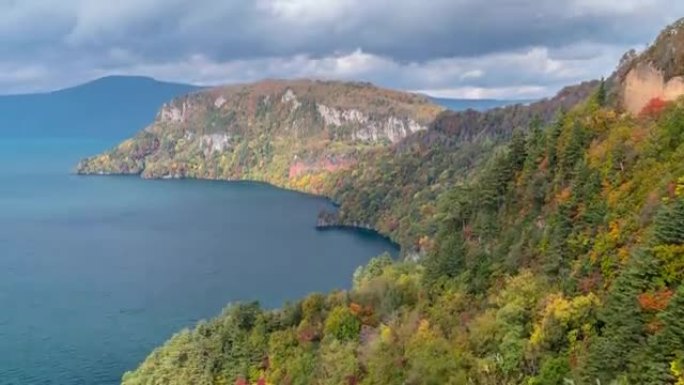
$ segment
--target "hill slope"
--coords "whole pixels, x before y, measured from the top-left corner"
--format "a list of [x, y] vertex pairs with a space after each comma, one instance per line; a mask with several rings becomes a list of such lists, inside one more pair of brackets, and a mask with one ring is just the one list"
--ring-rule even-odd
[[[419, 263], [378, 257], [354, 274], [352, 291], [313, 295], [272, 312], [260, 309], [258, 304], [233, 305], [215, 319], [181, 332], [153, 352], [135, 371], [124, 375], [123, 384], [684, 384], [684, 99], [647, 104], [638, 114], [625, 113], [624, 99], [611, 102], [604, 83], [581, 103], [546, 124], [531, 124], [527, 132], [509, 130], [511, 123], [486, 124], [493, 115], [443, 115], [431, 129], [412, 135], [383, 153], [377, 176], [402, 183], [386, 190], [380, 179], [349, 179], [356, 186], [372, 186], [382, 189], [376, 198], [371, 187], [359, 199], [370, 193], [372, 202], [388, 191], [405, 190], [409, 182], [422, 185], [423, 180], [400, 179], [426, 173], [414, 173], [426, 160], [445, 156], [393, 158], [422, 144], [458, 142], [489, 132], [491, 138], [505, 137], [489, 153], [492, 156], [471, 166], [470, 172], [444, 190], [433, 209], [423, 209], [419, 215], [434, 215], [435, 237], [424, 241], [425, 256]], [[671, 68], [671, 77], [684, 75], [684, 65]], [[416, 200], [428, 190], [418, 188]]]
[[525, 135], [516, 134], [487, 161], [477, 166], [463, 182], [440, 197], [436, 235], [421, 263], [397, 262], [382, 256], [355, 274], [353, 291], [313, 295], [277, 311], [264, 311], [255, 304], [236, 305], [219, 317], [177, 335], [155, 352], [134, 372], [124, 375], [123, 384], [241, 384], [254, 383], [285, 384], [563, 384], [567, 383], [670, 384], [683, 380], [684, 325], [681, 321], [684, 302], [684, 235], [684, 102], [674, 103], [638, 119], [601, 104], [597, 96], [543, 128], [534, 128]]
[[121, 76], [113, 76], [100, 79], [75, 87], [48, 93], [0, 96], [0, 137], [28, 138], [37, 137], [123, 138], [133, 134], [154, 118], [154, 113], [160, 104], [174, 97], [196, 90], [195, 86], [160, 82], [149, 78]]
[[524, 132], [551, 122], [560, 111], [567, 110], [584, 100], [596, 89], [598, 82], [587, 82], [576, 86], [567, 87], [552, 98], [539, 101], [526, 106], [517, 105], [480, 112], [471, 110], [460, 112], [445, 112], [434, 121], [428, 130], [415, 133], [388, 149], [370, 154], [362, 159], [357, 167], [335, 173], [326, 177], [326, 187], [323, 192], [341, 204], [339, 212], [333, 216], [328, 216], [327, 220], [373, 228], [389, 236], [401, 245], [404, 255], [422, 253], [435, 234], [439, 214], [437, 203], [442, 195], [452, 187], [459, 184], [483, 162], [489, 158], [497, 147], [509, 141], [515, 131]]

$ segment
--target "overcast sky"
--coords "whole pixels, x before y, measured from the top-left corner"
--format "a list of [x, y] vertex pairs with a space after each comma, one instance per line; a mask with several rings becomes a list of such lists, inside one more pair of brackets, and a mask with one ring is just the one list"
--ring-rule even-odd
[[663, 27], [684, 15], [684, 1], [680, 0], [0, 0], [0, 94], [53, 90], [111, 74], [149, 75], [158, 79], [207, 85], [250, 81], [266, 78], [306, 77], [362, 80], [388, 87], [425, 92], [438, 96], [481, 98], [532, 98], [551, 94], [564, 85], [609, 74], [623, 53], [630, 48], [643, 49]]

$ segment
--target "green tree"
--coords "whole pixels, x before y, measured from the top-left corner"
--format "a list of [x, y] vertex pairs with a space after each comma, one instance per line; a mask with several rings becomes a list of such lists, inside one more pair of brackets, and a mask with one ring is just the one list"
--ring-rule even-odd
[[635, 363], [635, 358], [642, 352], [647, 340], [646, 332], [646, 318], [639, 305], [638, 296], [652, 288], [657, 270], [654, 265], [654, 261], [648, 253], [643, 251], [635, 254], [626, 270], [620, 275], [611, 289], [604, 308], [599, 313], [599, 317], [602, 327], [599, 335], [591, 344], [587, 360], [587, 364], [583, 371], [583, 375], [587, 383], [595, 383], [598, 379], [603, 383], [610, 383], [626, 373]]
[[422, 262], [425, 267], [425, 271], [423, 276], [425, 284], [429, 287], [440, 281], [441, 278], [453, 279], [464, 271], [466, 250], [461, 233], [462, 229], [454, 233], [444, 234], [438, 241], [438, 249], [424, 257]]
[[607, 89], [606, 82], [604, 78], [601, 78], [599, 85], [595, 94], [595, 99], [597, 103], [600, 107], [605, 107], [607, 104]]
[[659, 315], [660, 331], [649, 339], [648, 347], [635, 363], [634, 368], [630, 373], [629, 379], [634, 383], [650, 385], [674, 383], [676, 379], [671, 369], [672, 364], [684, 353], [684, 286], [680, 286], [676, 293], [671, 299], [667, 308], [663, 313]]
[[662, 210], [656, 218], [655, 235], [656, 242], [661, 244], [680, 245], [684, 244], [684, 199], [678, 197], [674, 203], [663, 208]]
[[361, 328], [361, 324], [358, 318], [353, 314], [351, 312], [349, 308], [345, 306], [337, 306], [331, 310], [325, 322], [324, 332], [326, 336], [331, 336], [341, 341], [351, 341], [357, 339]]
[[338, 385], [342, 384], [355, 383], [360, 376], [360, 371], [356, 355], [357, 344], [353, 342], [343, 342], [335, 338], [328, 338], [323, 341], [320, 352], [320, 364], [318, 374], [319, 383], [322, 385]]

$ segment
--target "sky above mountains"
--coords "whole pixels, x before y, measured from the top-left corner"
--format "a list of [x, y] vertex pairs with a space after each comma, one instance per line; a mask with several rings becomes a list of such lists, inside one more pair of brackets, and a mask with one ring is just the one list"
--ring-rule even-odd
[[0, 0], [0, 94], [53, 90], [111, 74], [145, 75], [168, 81], [206, 85], [252, 81], [264, 78], [306, 77], [370, 81], [383, 86], [429, 93], [434, 96], [468, 98], [533, 98], [549, 95], [565, 85], [610, 74], [625, 50], [645, 47], [663, 27], [684, 15], [684, 1], [674, 0], [263, 0]]

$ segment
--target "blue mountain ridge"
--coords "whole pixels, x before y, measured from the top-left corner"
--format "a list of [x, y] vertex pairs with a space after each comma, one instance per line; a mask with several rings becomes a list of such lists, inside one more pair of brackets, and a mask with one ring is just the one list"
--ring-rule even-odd
[[0, 96], [0, 138], [70, 138], [95, 138], [122, 139], [130, 136], [150, 123], [161, 105], [170, 99], [200, 89], [196, 86], [163, 82], [146, 77], [134, 76], [109, 76], [67, 89], [43, 93]]
[[457, 99], [447, 98], [429, 97], [432, 102], [445, 108], [455, 111], [462, 111], [470, 109], [478, 111], [484, 111], [495, 108], [518, 104], [529, 104], [535, 100], [511, 99], [512, 100], [499, 99]]

